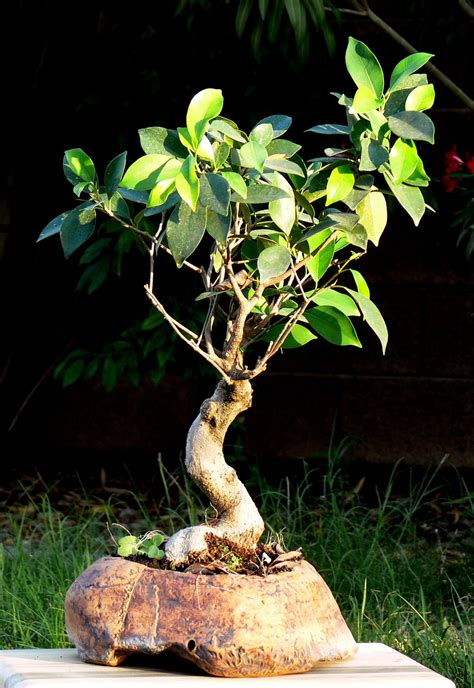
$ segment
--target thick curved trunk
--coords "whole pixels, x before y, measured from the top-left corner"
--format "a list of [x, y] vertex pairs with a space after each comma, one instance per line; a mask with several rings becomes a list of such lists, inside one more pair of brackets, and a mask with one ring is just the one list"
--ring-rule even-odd
[[206, 536], [210, 534], [227, 539], [244, 548], [254, 548], [264, 529], [264, 523], [252, 499], [233, 468], [226, 463], [223, 452], [223, 443], [227, 430], [237, 415], [251, 406], [252, 390], [249, 380], [237, 380], [229, 384], [223, 381], [219, 382], [212, 397], [204, 402], [188, 433], [186, 449], [186, 467], [190, 476], [209, 498], [218, 515], [212, 522], [180, 530], [168, 540], [165, 551], [167, 559], [176, 564], [186, 561], [189, 555], [204, 552], [207, 548]]

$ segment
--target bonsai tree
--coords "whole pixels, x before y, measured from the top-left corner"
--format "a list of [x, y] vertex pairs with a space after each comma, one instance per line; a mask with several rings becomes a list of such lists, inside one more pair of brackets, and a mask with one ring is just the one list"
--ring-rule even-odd
[[[191, 554], [206, 552], [210, 534], [246, 549], [255, 548], [265, 525], [251, 496], [224, 458], [223, 445], [226, 432], [236, 416], [252, 406], [252, 380], [264, 372], [279, 350], [301, 347], [321, 337], [336, 345], [362, 347], [355, 326], [360, 319], [373, 330], [385, 352], [388, 331], [362, 274], [352, 266], [371, 244], [377, 246], [387, 223], [387, 196], [396, 199], [417, 226], [426, 210], [421, 188], [430, 182], [417, 151], [417, 141], [433, 143], [434, 126], [424, 111], [434, 103], [434, 88], [419, 71], [432, 55], [423, 52], [408, 56], [396, 65], [387, 84], [377, 58], [363, 42], [349, 38], [345, 63], [356, 87], [354, 96], [334, 94], [345, 111], [344, 124], [318, 124], [307, 131], [347, 140], [344, 148], [327, 147], [322, 156], [305, 161], [299, 145], [285, 137], [292, 118], [278, 114], [260, 120], [247, 135], [235, 122], [222, 115], [223, 99], [222, 91], [209, 87], [193, 96], [186, 113], [185, 125], [172, 129], [155, 126], [138, 131], [144, 155], [127, 166], [125, 151], [109, 162], [101, 182], [91, 158], [81, 148], [65, 151], [64, 171], [81, 203], [48, 223], [38, 240], [59, 234], [66, 259], [102, 233], [99, 218], [111, 219], [144, 247], [149, 265], [145, 294], [176, 334], [192, 349], [218, 371], [220, 379], [212, 396], [204, 402], [187, 435], [185, 468], [216, 509], [216, 517], [208, 523], [183, 529], [168, 538], [164, 556], [175, 566], [184, 563]], [[205, 306], [206, 314], [201, 331], [190, 330], [165, 304], [170, 285], [160, 278], [159, 260], [173, 259], [179, 272], [189, 269], [196, 277], [196, 307]]]

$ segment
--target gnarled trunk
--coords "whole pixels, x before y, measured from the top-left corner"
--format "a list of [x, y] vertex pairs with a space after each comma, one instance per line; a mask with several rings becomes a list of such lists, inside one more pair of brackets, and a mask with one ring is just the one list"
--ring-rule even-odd
[[251, 406], [252, 390], [249, 380], [236, 380], [231, 383], [219, 382], [212, 397], [204, 402], [188, 433], [186, 449], [186, 467], [189, 474], [210, 500], [217, 513], [217, 517], [212, 522], [183, 529], [179, 531], [169, 539], [166, 545], [166, 558], [176, 564], [186, 561], [188, 555], [203, 552], [207, 549], [206, 535], [212, 534], [218, 537], [227, 539], [244, 548], [254, 548], [264, 529], [264, 523], [250, 495], [238, 478], [235, 470], [226, 463], [223, 452], [223, 443], [227, 430], [237, 415]]

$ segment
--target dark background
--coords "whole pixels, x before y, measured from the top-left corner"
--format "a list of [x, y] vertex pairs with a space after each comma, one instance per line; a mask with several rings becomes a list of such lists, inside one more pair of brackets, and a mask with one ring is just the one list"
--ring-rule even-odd
[[[62, 175], [62, 154], [66, 148], [81, 147], [91, 155], [100, 171], [117, 152], [127, 149], [131, 159], [140, 155], [137, 128], [158, 124], [172, 128], [184, 123], [185, 110], [192, 95], [206, 86], [224, 89], [224, 112], [248, 131], [261, 117], [282, 112], [294, 117], [290, 138], [305, 145], [307, 158], [320, 153], [329, 140], [303, 131], [318, 123], [341, 121], [342, 111], [329, 92], [353, 90], [344, 66], [344, 52], [349, 34], [370, 45], [387, 73], [407, 53], [368, 19], [345, 13], [339, 23], [329, 16], [337, 47], [330, 57], [320, 34], [312, 30], [309, 59], [300, 61], [290, 25], [283, 19], [277, 42], [270, 43], [263, 32], [257, 60], [252, 52], [249, 26], [240, 39], [235, 30], [236, 2], [189, 2], [179, 14], [177, 2], [58, 4], [44, 1], [10, 3], [3, 20], [4, 109], [4, 178], [1, 188], [0, 280], [1, 296], [1, 454], [7, 467], [140, 464], [154, 460], [159, 450], [173, 463], [184, 445], [186, 429], [213, 383], [213, 376], [201, 375], [190, 354], [177, 346], [175, 362], [157, 387], [146, 376], [137, 390], [124, 378], [110, 394], [95, 380], [63, 389], [51, 373], [65, 351], [91, 337], [107, 339], [147, 312], [140, 266], [134, 266], [90, 298], [74, 291], [79, 274], [77, 260], [65, 261], [57, 238], [36, 245], [36, 237], [47, 222], [74, 204], [70, 187]], [[451, 223], [461, 201], [441, 186], [445, 153], [455, 143], [463, 154], [474, 153], [472, 134], [473, 112], [434, 79], [438, 97], [432, 114], [437, 130], [435, 147], [422, 147], [427, 170], [434, 180], [428, 201], [438, 209], [414, 229], [407, 215], [395, 208], [378, 251], [372, 247], [358, 266], [366, 276], [389, 327], [389, 347], [385, 358], [368, 330], [362, 333], [363, 350], [333, 347], [322, 342], [280, 356], [255, 384], [255, 404], [235, 433], [249, 457], [271, 460], [318, 456], [343, 438], [351, 438], [351, 458], [376, 463], [438, 464], [445, 455], [456, 466], [473, 467], [473, 276]], [[421, 51], [436, 53], [435, 63], [467, 92], [471, 89], [473, 21], [456, 3], [426, 2], [397, 3], [373, 0], [372, 8]]]

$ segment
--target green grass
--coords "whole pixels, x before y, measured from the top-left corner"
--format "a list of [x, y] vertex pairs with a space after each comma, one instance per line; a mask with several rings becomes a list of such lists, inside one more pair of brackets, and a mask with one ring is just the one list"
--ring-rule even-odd
[[[307, 472], [301, 481], [285, 480], [279, 485], [269, 485], [256, 470], [249, 479], [269, 525], [268, 537], [283, 539], [287, 549], [302, 547], [305, 555], [328, 581], [357, 640], [384, 642], [453, 680], [459, 688], [473, 688], [474, 645], [472, 623], [472, 534], [473, 497], [461, 484], [457, 500], [440, 499], [436, 471], [401, 497], [394, 494], [394, 480], [389, 480], [381, 495], [370, 500], [360, 498], [360, 484], [352, 488], [340, 466], [340, 455], [334, 454], [324, 470]], [[0, 526], [2, 542], [0, 553], [0, 647], [65, 647], [68, 643], [64, 628], [63, 597], [72, 580], [94, 559], [113, 550], [106, 523], [120, 522], [137, 535], [154, 526], [169, 532], [204, 518], [205, 506], [184, 478], [171, 475], [159, 462], [163, 496], [155, 503], [122, 489], [105, 498], [100, 491], [64, 493], [56, 486], [42, 493], [36, 484], [24, 488], [16, 507], [7, 511]], [[444, 524], [454, 521], [452, 527], [437, 527], [437, 518]]]

